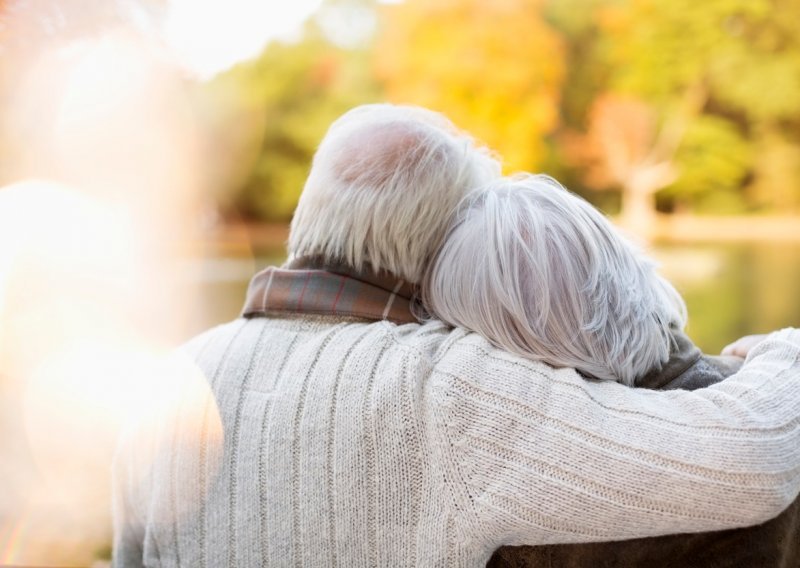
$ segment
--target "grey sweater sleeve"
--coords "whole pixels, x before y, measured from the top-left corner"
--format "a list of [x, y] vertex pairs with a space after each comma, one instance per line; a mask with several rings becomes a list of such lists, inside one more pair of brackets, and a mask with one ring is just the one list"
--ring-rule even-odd
[[669, 360], [661, 367], [653, 370], [644, 376], [636, 379], [635, 387], [659, 390], [695, 390], [713, 385], [738, 372], [744, 362], [743, 358], [726, 356], [712, 356], [703, 354], [682, 331], [674, 330], [673, 335], [673, 343]]

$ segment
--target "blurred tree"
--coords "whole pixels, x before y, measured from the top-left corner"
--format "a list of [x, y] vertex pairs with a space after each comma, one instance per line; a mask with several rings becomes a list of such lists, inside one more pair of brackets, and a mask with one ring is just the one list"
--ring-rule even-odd
[[655, 211], [655, 193], [674, 181], [676, 175], [674, 163], [674, 142], [671, 131], [665, 128], [659, 131], [656, 113], [646, 104], [634, 98], [611, 95], [600, 95], [593, 103], [588, 116], [588, 128], [586, 134], [568, 134], [564, 136], [564, 146], [573, 163], [583, 168], [585, 182], [591, 187], [598, 189], [622, 188], [623, 221], [628, 228], [637, 234], [646, 234], [652, 224]]
[[606, 90], [612, 70], [608, 64], [608, 45], [598, 25], [598, 11], [612, 0], [550, 0], [544, 4], [543, 16], [563, 38], [565, 78], [562, 85], [560, 107], [560, 124], [553, 136], [546, 139], [549, 149], [548, 157], [542, 168], [553, 175], [568, 187], [606, 210], [615, 211], [620, 209], [621, 193], [616, 191], [598, 192], [586, 183], [584, 167], [585, 152], [579, 151], [577, 155], [571, 155], [577, 148], [564, 142], [575, 133], [585, 130], [593, 101]]
[[[702, 203], [727, 204], [726, 208], [741, 209], [745, 203], [797, 208], [800, 203], [800, 141], [797, 134], [800, 129], [800, 3], [793, 0], [674, 0], [668, 3], [655, 0], [619, 0], [597, 9], [598, 25], [610, 69], [607, 89], [638, 96], [656, 107], [667, 125], [683, 114], [686, 126], [681, 136], [682, 145], [676, 155], [678, 178], [669, 193], [680, 202], [702, 208]], [[687, 92], [701, 88], [706, 93], [705, 100], [686, 116], [686, 107], [680, 105]], [[754, 180], [747, 195], [739, 190], [747, 178]]]
[[718, 213], [742, 213], [746, 204], [741, 189], [752, 162], [752, 145], [734, 123], [722, 117], [711, 114], [701, 114], [689, 123], [675, 155], [678, 172], [675, 182], [661, 193], [672, 201], [675, 209], [682, 210], [692, 209], [697, 212]]
[[582, 126], [594, 98], [605, 89], [609, 81], [609, 75], [614, 71], [608, 64], [608, 51], [609, 43], [605, 41], [597, 21], [599, 10], [612, 0], [549, 0], [544, 7], [544, 17], [562, 35], [565, 55], [565, 78], [562, 89], [561, 110], [562, 126], [571, 129]]
[[757, 150], [754, 161], [754, 182], [747, 188], [750, 200], [755, 206], [771, 208], [783, 212], [800, 212], [800, 116], [793, 120], [783, 121], [760, 121], [752, 127], [754, 145]]
[[[334, 44], [315, 21], [306, 26], [303, 38], [296, 43], [271, 43], [257, 60], [240, 65], [214, 80], [209, 86], [208, 95], [216, 104], [214, 125], [219, 138], [214, 150], [215, 159], [221, 159], [219, 182], [221, 196], [230, 196], [222, 203], [246, 217], [283, 222], [290, 218], [302, 189], [314, 151], [332, 121], [351, 107], [379, 99], [379, 92], [370, 72], [365, 44], [345, 47]], [[346, 2], [340, 1], [335, 3], [340, 7]]]
[[542, 164], [546, 156], [545, 136], [557, 126], [560, 92], [564, 76], [563, 43], [559, 35], [542, 17], [543, 0], [500, 0], [489, 2], [478, 0], [444, 0], [433, 2], [422, 0], [407, 0], [402, 3], [384, 8], [380, 38], [376, 46], [375, 67], [390, 99], [397, 102], [417, 104], [440, 111], [500, 153], [508, 170], [533, 170]]

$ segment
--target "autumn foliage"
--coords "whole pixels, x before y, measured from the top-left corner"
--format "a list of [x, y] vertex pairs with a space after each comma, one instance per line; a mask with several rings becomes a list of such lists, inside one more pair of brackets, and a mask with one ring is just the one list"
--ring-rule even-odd
[[[440, 111], [502, 155], [506, 171], [546, 171], [565, 181], [570, 188], [593, 199], [595, 189], [620, 193], [624, 218], [646, 225], [657, 210], [705, 213], [800, 212], [800, 3], [781, 0], [514, 0], [408, 0], [390, 5], [369, 0], [327, 0], [319, 16], [308, 24], [305, 37], [295, 44], [271, 44], [260, 58], [221, 77], [208, 88], [225, 91], [239, 121], [262, 124], [251, 172], [225, 190], [230, 206], [253, 218], [286, 219], [290, 214], [315, 147], [333, 118], [352, 105], [386, 100], [421, 105]], [[323, 16], [332, 9], [358, 11], [374, 24], [371, 36], [357, 45], [344, 45], [328, 32]]]
[[419, 104], [445, 113], [458, 124], [499, 152], [509, 170], [533, 169], [543, 166], [546, 156], [545, 138], [559, 123], [558, 110], [565, 71], [564, 49], [562, 37], [543, 20], [541, 0], [502, 0], [490, 2], [479, 0], [447, 0], [439, 2], [409, 0], [402, 4], [387, 7], [382, 15], [383, 27], [377, 37], [375, 52], [376, 75], [384, 86], [387, 98], [393, 101]]

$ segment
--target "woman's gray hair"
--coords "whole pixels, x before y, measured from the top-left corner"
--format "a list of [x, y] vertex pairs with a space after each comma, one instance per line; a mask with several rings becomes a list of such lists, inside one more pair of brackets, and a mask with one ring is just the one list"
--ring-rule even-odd
[[342, 263], [357, 270], [369, 269], [389, 271], [412, 283], [419, 283], [443, 239], [456, 206], [468, 192], [500, 176], [500, 165], [486, 149], [477, 146], [472, 138], [455, 128], [452, 123], [440, 114], [417, 107], [377, 104], [358, 107], [346, 113], [332, 124], [316, 153], [310, 173], [291, 224], [289, 251], [291, 257], [312, 256], [327, 262]]
[[477, 332], [502, 349], [558, 367], [573, 367], [592, 377], [632, 385], [635, 379], [667, 362], [672, 344], [671, 328], [682, 329], [686, 321], [686, 306], [677, 291], [656, 272], [655, 264], [625, 239], [603, 214], [547, 176], [523, 175], [490, 184], [466, 199], [424, 285], [424, 300], [432, 314], [448, 323]]

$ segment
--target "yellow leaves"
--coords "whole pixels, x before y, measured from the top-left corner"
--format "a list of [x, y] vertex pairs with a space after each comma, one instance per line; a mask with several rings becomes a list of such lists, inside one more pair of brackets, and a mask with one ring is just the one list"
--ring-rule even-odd
[[503, 155], [508, 170], [533, 169], [540, 164], [544, 154], [543, 138], [557, 126], [561, 86], [565, 72], [562, 40], [541, 17], [541, 2], [529, 0], [503, 0], [492, 2], [473, 0], [448, 0], [433, 3], [420, 0], [409, 0], [386, 10], [383, 31], [375, 51], [375, 68], [390, 100], [427, 106], [445, 113], [457, 123]]

